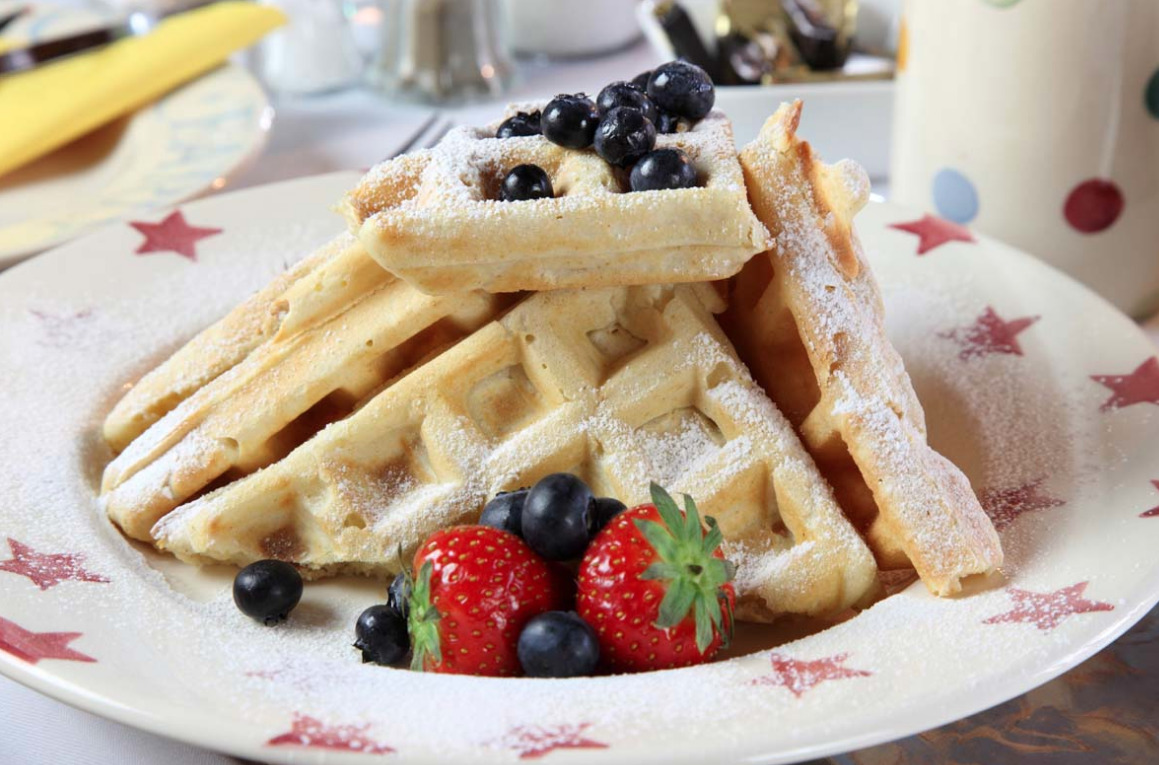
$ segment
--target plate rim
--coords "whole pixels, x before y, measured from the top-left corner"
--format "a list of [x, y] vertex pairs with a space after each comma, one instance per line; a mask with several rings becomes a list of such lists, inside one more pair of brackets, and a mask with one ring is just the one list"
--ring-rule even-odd
[[[1083, 642], [1067, 647], [1064, 654], [1026, 674], [1009, 674], [1000, 682], [956, 697], [950, 690], [937, 700], [936, 712], [928, 712], [916, 726], [904, 712], [919, 706], [929, 708], [929, 700], [916, 700], [890, 712], [892, 720], [873, 732], [845, 735], [820, 746], [804, 744], [765, 755], [745, 755], [744, 762], [790, 763], [809, 758], [830, 756], [892, 741], [927, 731], [984, 711], [1026, 693], [1078, 666], [1120, 637], [1159, 604], [1159, 567], [1139, 579], [1133, 591], [1143, 595], [1137, 599], [1124, 597], [1107, 624]], [[300, 762], [301, 752], [264, 747], [255, 738], [250, 745], [228, 734], [209, 743], [174, 718], [121, 704], [70, 680], [0, 652], [0, 673], [23, 686], [65, 704], [129, 726], [204, 749], [273, 762]], [[218, 202], [239, 195], [263, 196], [272, 192], [360, 178], [358, 171], [343, 170], [239, 189], [191, 202], [193, 212], [200, 202]], [[1016, 248], [975, 232], [978, 242], [991, 247], [996, 246], [1063, 278], [1130, 324], [1134, 338], [1153, 350], [1154, 345], [1140, 326], [1091, 289], [1056, 268]], [[67, 255], [72, 248], [87, 248], [90, 242], [119, 224], [112, 221], [0, 273], [0, 285], [5, 285], [12, 275]], [[319, 762], [358, 761], [355, 754], [328, 750], [311, 750], [309, 755]], [[657, 759], [666, 762], [700, 762], [697, 751], [675, 756], [663, 752]], [[407, 751], [404, 761], [418, 763], [439, 762], [424, 751]], [[897, 203], [873, 201], [880, 208], [909, 214], [911, 209]]]
[[[1006, 687], [1017, 685], [1012, 679], [987, 695], [983, 702], [946, 703], [940, 713], [918, 727], [899, 723], [880, 731], [838, 738], [822, 746], [801, 745], [790, 749], [783, 749], [768, 757], [759, 756], [717, 761], [786, 765], [853, 752], [920, 734], [983, 712], [1025, 694], [1074, 669], [1122, 636], [1159, 604], [1159, 578], [1157, 574], [1149, 587], [1157, 592], [1148, 600], [1144, 601], [1068, 655], [1065, 659], [1032, 674], [1032, 684], [1027, 688]], [[230, 742], [208, 744], [190, 732], [192, 728], [172, 722], [169, 718], [112, 702], [79, 686], [60, 681], [59, 676], [37, 671], [0, 652], [0, 674], [24, 687], [79, 710], [198, 748], [248, 760], [259, 756], [261, 761], [291, 765], [302, 761], [298, 752], [262, 746], [248, 747]], [[318, 763], [343, 762], [349, 757], [363, 758], [360, 754], [326, 750], [310, 750]], [[690, 752], [680, 757], [665, 753], [657, 757], [656, 762], [702, 764], [702, 753]], [[421, 765], [443, 765], [444, 760], [419, 752], [408, 752], [405, 761]], [[904, 717], [896, 709], [892, 714], [899, 718]], [[636, 761], [647, 762], [637, 756]]]

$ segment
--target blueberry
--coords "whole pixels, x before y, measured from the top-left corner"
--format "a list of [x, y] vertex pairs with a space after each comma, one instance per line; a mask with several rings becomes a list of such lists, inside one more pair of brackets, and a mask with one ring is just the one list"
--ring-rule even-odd
[[595, 533], [603, 528], [617, 515], [626, 509], [626, 505], [622, 502], [613, 498], [597, 498], [595, 502]]
[[388, 605], [374, 605], [363, 611], [358, 618], [355, 629], [356, 635], [355, 647], [361, 651], [364, 664], [370, 662], [382, 665], [398, 665], [404, 660], [410, 649], [410, 643], [406, 619]]
[[245, 614], [269, 626], [284, 620], [299, 602], [303, 591], [303, 582], [298, 570], [288, 563], [277, 560], [262, 560], [249, 565], [237, 574], [233, 587], [233, 595], [236, 606]]
[[392, 581], [388, 589], [387, 606], [391, 608], [405, 620], [409, 614], [409, 602], [412, 589], [411, 579], [403, 572], [399, 572]]
[[517, 166], [507, 173], [501, 184], [500, 193], [501, 200], [506, 202], [531, 200], [554, 197], [554, 193], [550, 179], [542, 168], [532, 164], [523, 164]]
[[697, 185], [697, 172], [687, 155], [680, 149], [665, 148], [652, 151], [637, 162], [630, 173], [629, 182], [632, 191], [644, 191], [689, 188]]
[[714, 86], [708, 74], [698, 66], [684, 61], [674, 61], [665, 64], [654, 70], [648, 84], [647, 93], [657, 107], [693, 121], [698, 121], [708, 114], [714, 104], [715, 96]]
[[649, 81], [654, 70], [648, 70], [639, 74], [632, 79], [631, 84], [646, 92]]
[[655, 105], [642, 89], [630, 83], [624, 82], [615, 82], [602, 89], [596, 100], [597, 107], [601, 115], [605, 115], [615, 107], [626, 107], [639, 109], [649, 121], [655, 123], [657, 116], [657, 110]]
[[578, 477], [565, 473], [554, 473], [543, 478], [531, 488], [524, 503], [521, 525], [524, 539], [535, 552], [548, 560], [567, 560], [579, 557], [586, 547], [594, 524], [595, 499], [587, 485]]
[[599, 119], [599, 113], [594, 103], [582, 93], [573, 95], [559, 95], [549, 102], [543, 112], [541, 120], [542, 134], [551, 142], [567, 148], [582, 149], [591, 145]]
[[522, 536], [521, 525], [522, 513], [525, 500], [529, 490], [524, 488], [510, 492], [500, 492], [486, 505], [478, 521], [480, 525], [489, 526], [512, 533], [518, 536]]
[[551, 678], [577, 677], [593, 674], [599, 661], [599, 646], [595, 632], [583, 619], [573, 612], [552, 611], [538, 615], [529, 620], [520, 634], [517, 646], [517, 653], [524, 672], [528, 677]]
[[654, 123], [658, 132], [662, 134], [670, 134], [678, 132], [678, 127], [680, 123], [679, 116], [663, 110], [659, 110], [657, 118]]
[[530, 113], [518, 112], [501, 123], [496, 133], [496, 137], [502, 139], [514, 137], [538, 135], [541, 133], [541, 114], [538, 110]]
[[628, 107], [616, 107], [604, 115], [597, 129], [594, 141], [596, 153], [610, 164], [623, 167], [629, 165], [650, 151], [655, 146], [656, 134], [655, 127], [639, 109]]

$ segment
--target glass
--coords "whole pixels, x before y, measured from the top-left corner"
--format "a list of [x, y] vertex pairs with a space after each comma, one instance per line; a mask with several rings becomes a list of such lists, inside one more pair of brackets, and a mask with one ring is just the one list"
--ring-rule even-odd
[[264, 82], [276, 93], [301, 95], [335, 91], [355, 84], [361, 76], [363, 63], [341, 0], [265, 0], [286, 13], [290, 23], [265, 38], [258, 49], [257, 68]]
[[381, 0], [383, 15], [381, 47], [369, 74], [371, 84], [388, 94], [408, 100], [430, 103], [458, 102], [498, 96], [510, 86], [513, 74], [503, 27], [500, 0]]

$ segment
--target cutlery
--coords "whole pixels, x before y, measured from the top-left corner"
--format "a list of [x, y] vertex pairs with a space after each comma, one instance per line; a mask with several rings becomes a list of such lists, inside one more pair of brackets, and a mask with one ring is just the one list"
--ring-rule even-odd
[[445, 117], [440, 113], [436, 111], [420, 125], [415, 133], [392, 153], [380, 161], [385, 161], [396, 158], [413, 150], [430, 148], [437, 144], [449, 131], [455, 127], [455, 122]]
[[[178, 12], [183, 12], [209, 4], [209, 2], [202, 2], [189, 6], [183, 6], [180, 11], [156, 12], [134, 11], [122, 20], [107, 25], [9, 50], [0, 54], [0, 76], [30, 70], [44, 63], [75, 54], [99, 48], [121, 39], [144, 35], [154, 29], [161, 20]], [[0, 30], [5, 23], [10, 23], [15, 17], [0, 18]], [[22, 15], [27, 9], [16, 11], [16, 16]]]
[[26, 14], [30, 9], [26, 6], [22, 6], [3, 16], [0, 16], [0, 32], [1, 32], [12, 23]]

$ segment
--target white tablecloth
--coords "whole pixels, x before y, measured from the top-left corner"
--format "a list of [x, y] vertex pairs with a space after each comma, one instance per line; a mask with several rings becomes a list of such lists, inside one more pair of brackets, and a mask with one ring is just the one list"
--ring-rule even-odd
[[140, 731], [72, 708], [31, 691], [8, 679], [0, 676], [0, 762], [4, 765], [166, 765], [236, 765], [241, 761]]

